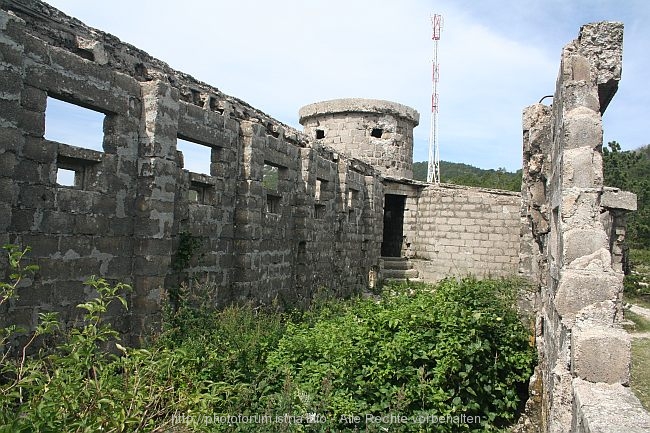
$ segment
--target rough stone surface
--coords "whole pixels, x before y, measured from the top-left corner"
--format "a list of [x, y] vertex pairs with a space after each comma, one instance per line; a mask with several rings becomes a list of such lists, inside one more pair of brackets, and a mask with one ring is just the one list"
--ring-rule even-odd
[[[622, 23], [602, 22], [583, 26], [577, 39], [564, 47], [552, 108], [537, 104], [525, 109], [523, 119], [524, 139], [523, 143], [524, 163], [522, 188], [520, 270], [537, 284], [539, 301], [537, 340], [543, 396], [540, 423], [546, 432], [647, 431], [646, 421], [631, 419], [632, 411], [614, 418], [616, 391], [610, 394], [611, 402], [601, 397], [606, 383], [625, 384], [629, 381], [630, 337], [615, 324], [621, 318], [622, 260], [625, 231], [625, 212], [636, 208], [634, 194], [603, 187], [602, 158], [602, 128], [601, 117], [615, 93], [620, 79], [622, 46]], [[618, 421], [627, 428], [613, 427]]]
[[636, 194], [626, 191], [622, 191], [616, 188], [605, 188], [601, 198], [601, 206], [605, 208], [616, 209], [620, 209], [630, 211], [637, 211], [637, 199]]
[[570, 431], [576, 433], [645, 433], [650, 431], [650, 415], [642, 406], [638, 399], [629, 388], [618, 384], [592, 383], [576, 377], [573, 382], [574, 397], [573, 406], [573, 417]]
[[318, 143], [330, 146], [374, 166], [384, 175], [410, 179], [412, 175], [413, 137], [413, 128], [419, 124], [419, 114], [410, 107], [386, 101], [367, 99], [337, 99], [308, 105], [300, 109], [300, 123], [304, 126], [306, 135], [316, 139]]
[[572, 360], [572, 372], [575, 376], [591, 382], [602, 382], [610, 384], [618, 383], [624, 385], [628, 385], [630, 376], [631, 346], [631, 339], [628, 333], [620, 328], [612, 327], [610, 322], [605, 324], [592, 320], [583, 320], [576, 322], [572, 332], [571, 352]]

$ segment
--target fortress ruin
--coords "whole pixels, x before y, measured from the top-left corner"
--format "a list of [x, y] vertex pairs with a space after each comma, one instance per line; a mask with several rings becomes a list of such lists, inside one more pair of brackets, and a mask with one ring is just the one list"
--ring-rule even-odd
[[[615, 419], [627, 432], [648, 431], [650, 418], [629, 390], [629, 337], [618, 327], [622, 281], [620, 258], [625, 212], [636, 208], [634, 195], [602, 186], [602, 132], [600, 118], [613, 96], [620, 78], [622, 24], [600, 23], [584, 26], [578, 39], [564, 49], [557, 90], [551, 107], [537, 103], [524, 112], [524, 185], [520, 193], [412, 181], [413, 128], [419, 123], [419, 114], [411, 108], [388, 101], [345, 99], [311, 104], [299, 110], [304, 132], [296, 131], [251, 106], [181, 72], [113, 36], [91, 28], [38, 0], [0, 0], [0, 242], [32, 246], [31, 260], [41, 268], [2, 315], [4, 321], [33, 327], [40, 311], [58, 311], [65, 322], [74, 322], [74, 306], [90, 297], [82, 284], [91, 274], [132, 285], [129, 314], [114, 313], [112, 319], [120, 331], [136, 340], [158, 323], [166, 291], [184, 281], [204, 282], [215, 305], [251, 300], [263, 304], [306, 305], [318, 289], [325, 286], [341, 297], [359, 293], [383, 277], [408, 277], [434, 281], [449, 275], [506, 276], [521, 274], [536, 284], [537, 339], [541, 362], [536, 375], [543, 386], [541, 431], [547, 432], [587, 432], [618, 431], [601, 426]], [[102, 152], [44, 138], [46, 105], [56, 98], [103, 114]], [[187, 171], [176, 140], [180, 138], [210, 151], [210, 174]], [[74, 172], [75, 181], [67, 186], [56, 183], [59, 170]], [[0, 267], [4, 271], [8, 264], [3, 256]]]

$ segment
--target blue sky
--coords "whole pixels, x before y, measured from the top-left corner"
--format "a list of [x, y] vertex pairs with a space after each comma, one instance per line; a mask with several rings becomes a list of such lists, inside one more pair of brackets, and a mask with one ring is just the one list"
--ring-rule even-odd
[[414, 161], [426, 160], [430, 118], [432, 41], [429, 15], [435, 12], [444, 15], [444, 26], [439, 46], [440, 80], [439, 138], [441, 159], [488, 168], [518, 169], [521, 165], [521, 114], [524, 107], [537, 102], [542, 96], [553, 93], [562, 47], [577, 36], [582, 23], [613, 19], [625, 23], [623, 75], [619, 91], [604, 116], [605, 141], [618, 140], [626, 150], [650, 143], [650, 89], [648, 85], [650, 29], [650, 3], [645, 0], [437, 0], [339, 0], [209, 1], [187, 0], [182, 3], [162, 0], [93, 2], [76, 0], [52, 0], [48, 3], [96, 28], [106, 31], [187, 73], [253, 105], [277, 119], [299, 129], [297, 109], [309, 103], [336, 98], [353, 97], [384, 99], [406, 104], [420, 111], [421, 121], [415, 132]]

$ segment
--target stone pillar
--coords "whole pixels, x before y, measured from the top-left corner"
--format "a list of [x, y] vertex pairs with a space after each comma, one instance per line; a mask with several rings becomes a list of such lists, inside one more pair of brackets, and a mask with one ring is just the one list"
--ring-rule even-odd
[[[532, 237], [538, 248], [529, 248], [529, 257], [522, 256], [521, 268], [534, 276], [540, 287], [539, 295], [541, 304], [538, 323], [538, 346], [543, 387], [542, 420], [537, 421], [547, 433], [568, 433], [577, 424], [591, 424], [593, 420], [583, 419], [585, 411], [577, 397], [582, 392], [574, 387], [577, 380], [583, 387], [601, 383], [626, 385], [629, 379], [629, 335], [615, 325], [619, 314], [623, 277], [620, 266], [612, 267], [612, 252], [617, 246], [611, 235], [618, 223], [603, 217], [611, 206], [634, 207], [630, 204], [612, 204], [611, 194], [603, 187], [602, 128], [601, 117], [616, 92], [621, 71], [623, 27], [621, 23], [601, 22], [582, 26], [578, 38], [564, 48], [552, 108], [537, 104], [526, 109], [524, 115], [524, 173], [522, 189], [523, 242]], [[628, 202], [636, 200], [623, 194]]]
[[[2, 71], [2, 78], [0, 82], [0, 233], [0, 246], [10, 242], [8, 231], [12, 217], [12, 209], [17, 201], [18, 187], [13, 179], [18, 163], [18, 155], [22, 154], [25, 141], [23, 131], [28, 134], [30, 129], [36, 128], [44, 131], [44, 120], [39, 107], [34, 107], [33, 116], [30, 107], [29, 94], [23, 94], [24, 58], [24, 34], [25, 22], [21, 19], [4, 11], [0, 10], [0, 67]], [[0, 263], [1, 269], [7, 266], [4, 251]]]
[[161, 312], [161, 303], [167, 295], [163, 289], [166, 275], [171, 265], [172, 243], [172, 236], [177, 169], [176, 156], [176, 145], [179, 108], [178, 103], [178, 90], [163, 82], [158, 80], [142, 83], [142, 116], [138, 160], [137, 194], [135, 206], [134, 249], [134, 260], [133, 273], [134, 281], [132, 331], [133, 336], [148, 334], [151, 329], [158, 326]]

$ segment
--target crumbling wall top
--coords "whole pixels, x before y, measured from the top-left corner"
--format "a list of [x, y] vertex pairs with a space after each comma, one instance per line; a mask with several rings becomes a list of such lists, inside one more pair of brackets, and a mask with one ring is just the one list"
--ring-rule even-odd
[[580, 30], [578, 38], [567, 45], [564, 49], [563, 57], [562, 74], [564, 80], [581, 80], [597, 86], [601, 113], [604, 113], [609, 103], [617, 91], [622, 72], [622, 52], [624, 23], [612, 21], [603, 21], [583, 25]]
[[415, 109], [398, 103], [382, 100], [355, 98], [348, 98], [346, 99], [337, 99], [310, 104], [303, 107], [299, 110], [300, 119], [300, 123], [304, 125], [305, 121], [309, 118], [326, 114], [341, 113], [358, 113], [391, 114], [403, 118], [411, 122], [416, 126], [419, 124], [419, 114]]

